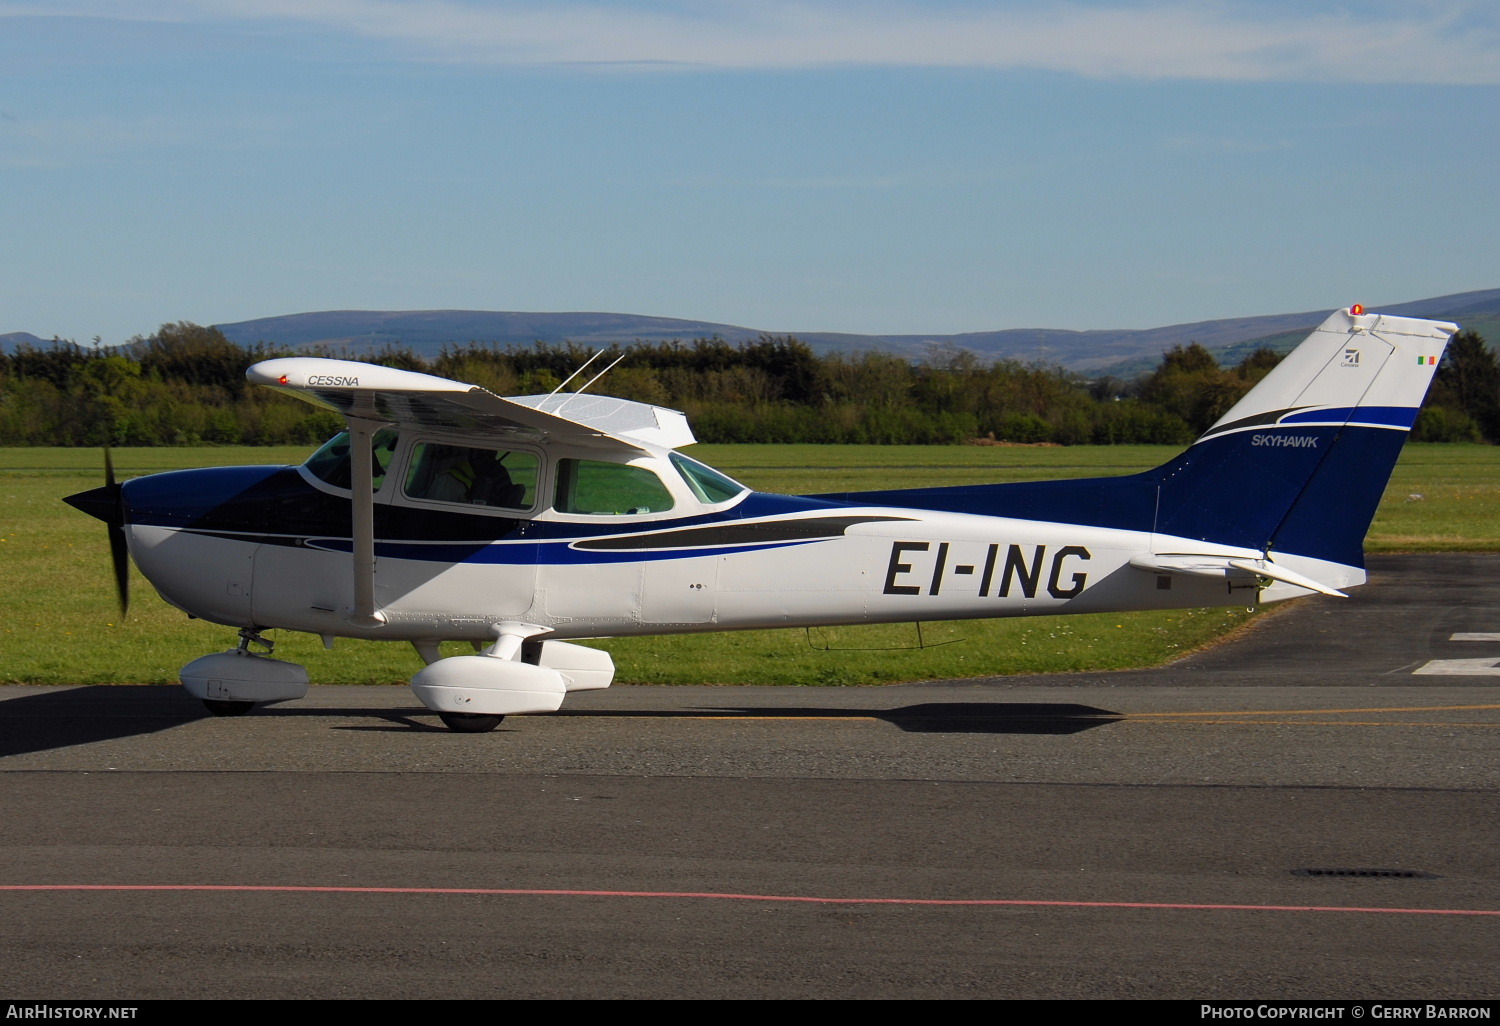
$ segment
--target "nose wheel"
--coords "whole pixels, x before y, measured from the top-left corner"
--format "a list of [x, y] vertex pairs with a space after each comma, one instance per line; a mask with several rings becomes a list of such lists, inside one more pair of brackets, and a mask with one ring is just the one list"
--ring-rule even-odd
[[439, 717], [451, 731], [461, 733], [480, 733], [492, 731], [497, 728], [504, 719], [504, 715], [497, 715], [451, 712], [440, 712]]

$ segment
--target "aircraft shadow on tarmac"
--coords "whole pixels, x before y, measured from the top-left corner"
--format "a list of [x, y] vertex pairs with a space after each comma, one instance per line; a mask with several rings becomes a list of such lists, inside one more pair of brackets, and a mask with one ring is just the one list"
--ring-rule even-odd
[[[563, 709], [546, 718], [775, 720], [874, 719], [887, 722], [908, 733], [958, 733], [1064, 735], [1072, 734], [1122, 720], [1122, 714], [1085, 705], [1065, 703], [932, 703], [898, 708], [820, 707], [722, 707], [670, 710], [612, 709]], [[433, 716], [425, 710], [414, 710], [410, 713], [368, 710], [390, 722], [385, 725], [349, 725], [342, 730], [447, 730], [413, 716]], [[323, 715], [334, 711], [296, 709], [291, 706], [266, 712], [283, 715]], [[337, 711], [342, 715], [358, 712], [346, 709]]]
[[209, 716], [206, 710], [176, 685], [109, 686], [95, 685], [29, 695], [0, 702], [0, 758], [15, 755], [150, 734]]
[[738, 707], [675, 711], [565, 710], [555, 715], [593, 717], [626, 716], [636, 717], [754, 719], [835, 719], [870, 718], [888, 722], [904, 731], [918, 733], [962, 733], [1067, 735], [1121, 720], [1123, 714], [1076, 703], [971, 703], [929, 703], [895, 708], [819, 707], [756, 708]]
[[[96, 685], [12, 698], [0, 705], [0, 758], [16, 755], [151, 734], [209, 717], [200, 704], [175, 685], [120, 686]], [[895, 708], [832, 707], [724, 707], [669, 710], [616, 709], [564, 710], [553, 716], [635, 719], [839, 719], [868, 718], [887, 722], [906, 732], [1068, 735], [1120, 720], [1120, 713], [1074, 703], [969, 703], [928, 703]], [[367, 717], [380, 723], [345, 725], [342, 730], [446, 731], [426, 709], [358, 708], [301, 708], [292, 704], [261, 706], [251, 717]]]
[[[874, 719], [890, 723], [905, 732], [1062, 735], [1072, 734], [1121, 720], [1122, 714], [1085, 705], [1058, 703], [938, 703], [891, 709], [885, 708], [749, 707], [666, 710], [617, 709], [572, 709], [544, 715], [548, 718], [777, 720]], [[301, 710], [289, 706], [264, 712], [274, 715], [353, 715], [363, 713], [386, 720], [386, 724], [348, 725], [339, 729], [358, 731], [431, 730], [448, 733], [427, 710]], [[515, 717], [517, 725], [528, 717]], [[501, 732], [511, 727], [508, 719]]]
[[[0, 758], [147, 735], [212, 717], [200, 702], [176, 685], [92, 685], [28, 695], [0, 702]], [[304, 717], [365, 717], [381, 721], [382, 725], [349, 727], [356, 730], [416, 730], [449, 733], [428, 710], [379, 708], [299, 708], [294, 704], [264, 703], [257, 708], [250, 718], [283, 716]], [[431, 718], [431, 723], [415, 717]]]

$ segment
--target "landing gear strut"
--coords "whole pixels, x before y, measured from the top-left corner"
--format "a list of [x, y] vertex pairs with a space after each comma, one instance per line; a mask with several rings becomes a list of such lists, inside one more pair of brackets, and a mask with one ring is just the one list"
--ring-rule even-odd
[[[201, 703], [213, 716], [230, 717], [246, 715], [253, 709], [255, 702], [248, 701], [204, 698]], [[263, 636], [251, 626], [239, 630], [239, 643], [235, 651], [241, 655], [251, 655], [250, 646], [253, 643], [264, 647], [266, 657], [274, 653], [275, 643]]]

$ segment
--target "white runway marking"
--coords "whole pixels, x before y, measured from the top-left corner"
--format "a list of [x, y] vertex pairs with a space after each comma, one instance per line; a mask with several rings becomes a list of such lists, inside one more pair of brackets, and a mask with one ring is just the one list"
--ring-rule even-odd
[[[1500, 657], [1495, 658], [1473, 658], [1432, 660], [1412, 672], [1419, 675], [1473, 675], [1500, 676]], [[1500, 632], [1458, 632], [1450, 635], [1450, 642], [1500, 642]]]
[[1485, 675], [1500, 676], [1500, 657], [1489, 657], [1485, 658], [1453, 659], [1432, 660], [1412, 672], [1417, 675]]

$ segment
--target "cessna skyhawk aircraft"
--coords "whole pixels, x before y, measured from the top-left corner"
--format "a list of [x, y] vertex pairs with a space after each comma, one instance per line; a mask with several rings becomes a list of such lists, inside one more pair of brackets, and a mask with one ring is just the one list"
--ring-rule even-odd
[[[258, 702], [300, 699], [310, 682], [302, 666], [250, 651], [267, 628], [411, 643], [427, 664], [410, 682], [419, 699], [456, 732], [490, 731], [507, 715], [557, 711], [568, 692], [608, 687], [615, 669], [608, 653], [565, 640], [748, 628], [894, 622], [1243, 604], [1340, 591], [1366, 582], [1361, 542], [1455, 324], [1366, 313], [1357, 306], [1336, 312], [1186, 451], [1160, 468], [1125, 477], [800, 496], [757, 493], [677, 451], [695, 441], [683, 414], [655, 406], [580, 393], [504, 398], [468, 384], [398, 369], [317, 358], [277, 358], [250, 367], [248, 379], [342, 414], [348, 427], [299, 466], [202, 469], [150, 475], [72, 496], [67, 501], [109, 523], [122, 590], [128, 554], [165, 600], [192, 616], [240, 629], [239, 648], [199, 658], [181, 669], [182, 684], [218, 715], [239, 715]], [[471, 641], [478, 654], [439, 658], [444, 640]]]

